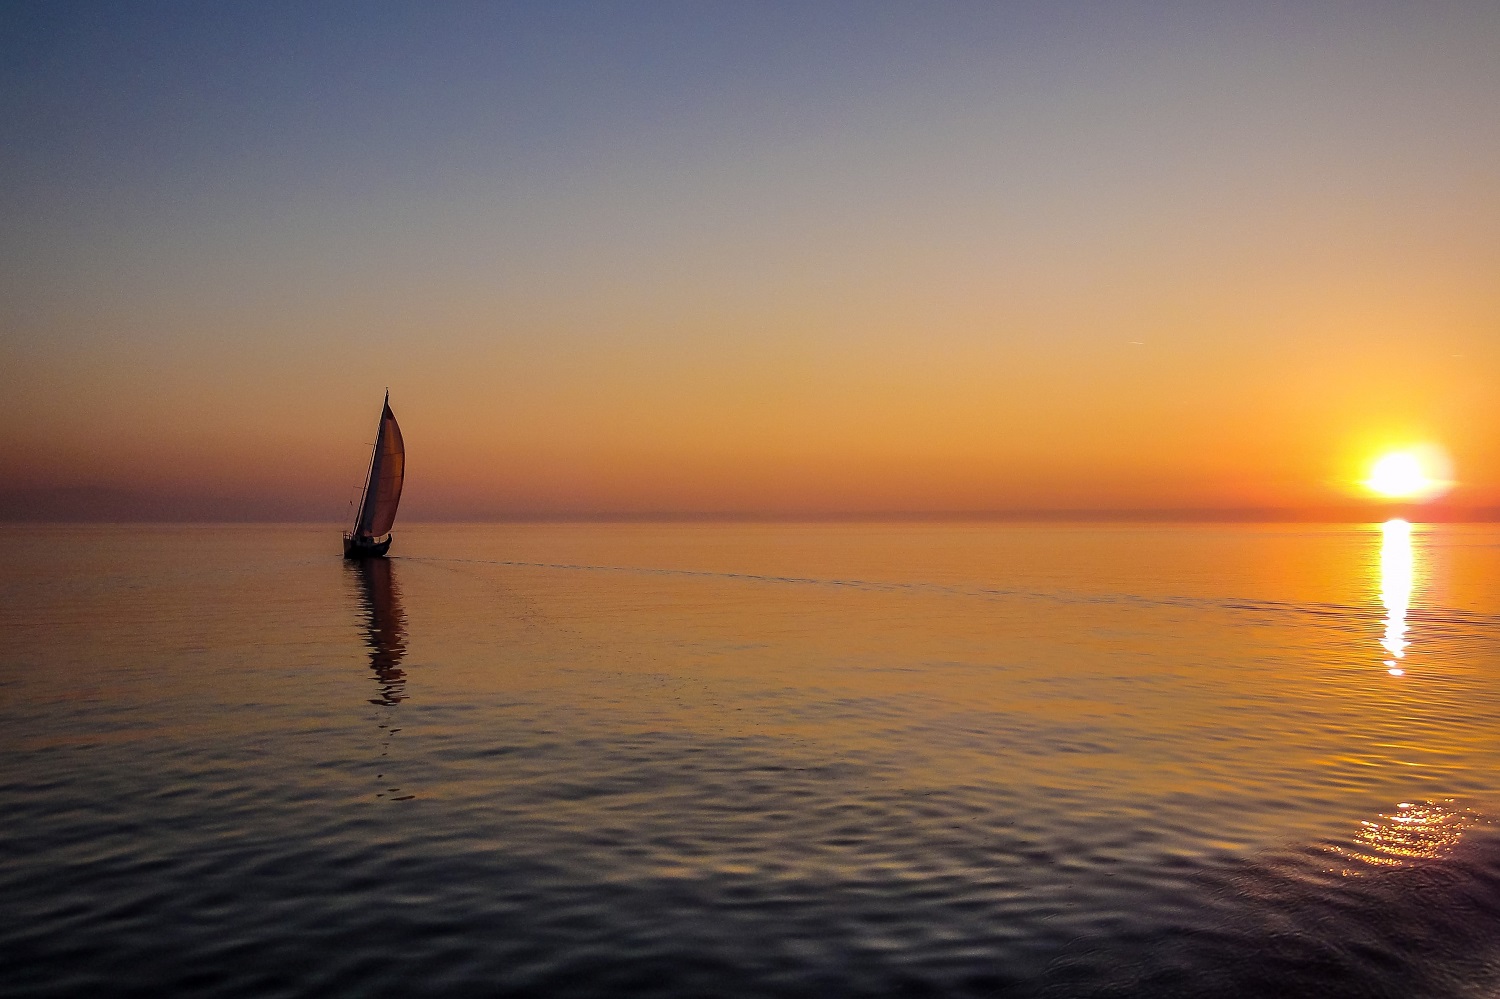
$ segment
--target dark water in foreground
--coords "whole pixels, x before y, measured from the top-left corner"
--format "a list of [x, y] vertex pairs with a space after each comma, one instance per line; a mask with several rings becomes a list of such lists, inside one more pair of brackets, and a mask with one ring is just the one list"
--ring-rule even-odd
[[1500, 528], [1432, 527], [625, 526], [405, 527], [387, 564], [343, 564], [334, 527], [0, 527], [0, 994], [723, 996], [1498, 996], [1500, 979]]

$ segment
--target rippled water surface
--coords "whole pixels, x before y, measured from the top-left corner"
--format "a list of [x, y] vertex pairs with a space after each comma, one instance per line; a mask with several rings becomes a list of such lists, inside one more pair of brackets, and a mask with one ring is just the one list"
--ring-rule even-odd
[[1497, 996], [1500, 984], [1500, 528], [1383, 526], [655, 525], [409, 526], [398, 531], [391, 560], [349, 565], [339, 558], [336, 527], [0, 527], [0, 994], [722, 996]]

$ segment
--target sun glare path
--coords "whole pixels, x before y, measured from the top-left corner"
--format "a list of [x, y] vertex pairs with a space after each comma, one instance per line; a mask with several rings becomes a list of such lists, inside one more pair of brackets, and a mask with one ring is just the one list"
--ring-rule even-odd
[[1410, 643], [1407, 639], [1407, 614], [1411, 601], [1415, 572], [1411, 524], [1404, 520], [1394, 519], [1382, 524], [1382, 541], [1380, 557], [1381, 585], [1381, 599], [1387, 611], [1385, 634], [1381, 643], [1390, 657], [1384, 661], [1388, 671], [1393, 676], [1403, 676], [1404, 670], [1400, 663]]

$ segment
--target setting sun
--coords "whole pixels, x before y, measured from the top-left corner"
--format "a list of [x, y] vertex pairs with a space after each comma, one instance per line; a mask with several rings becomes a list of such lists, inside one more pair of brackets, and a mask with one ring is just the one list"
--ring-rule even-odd
[[1429, 499], [1446, 492], [1451, 485], [1449, 465], [1445, 455], [1435, 447], [1426, 446], [1386, 453], [1376, 461], [1365, 484], [1370, 490], [1385, 497], [1404, 499]]
[[1405, 452], [1398, 452], [1383, 456], [1374, 465], [1367, 484], [1373, 490], [1383, 495], [1394, 497], [1407, 497], [1419, 494], [1427, 488], [1430, 481], [1415, 455]]

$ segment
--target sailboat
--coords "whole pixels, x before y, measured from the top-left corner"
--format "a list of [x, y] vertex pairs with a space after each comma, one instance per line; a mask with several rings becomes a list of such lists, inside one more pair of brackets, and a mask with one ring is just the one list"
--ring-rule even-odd
[[389, 406], [389, 394], [387, 390], [363, 495], [351, 530], [343, 534], [344, 557], [351, 559], [386, 556], [391, 543], [391, 532], [400, 498], [404, 476], [404, 444], [399, 426]]

